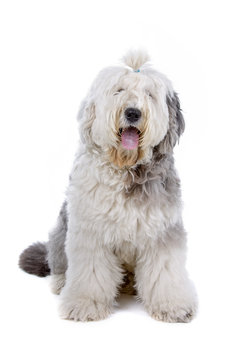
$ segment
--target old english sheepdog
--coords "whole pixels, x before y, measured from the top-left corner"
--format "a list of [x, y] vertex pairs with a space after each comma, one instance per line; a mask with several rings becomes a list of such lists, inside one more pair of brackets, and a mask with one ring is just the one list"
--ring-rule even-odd
[[150, 66], [147, 54], [142, 51], [130, 51], [125, 55], [122, 66], [110, 67], [102, 70], [94, 82], [81, 106], [78, 119], [81, 138], [71, 173], [65, 201], [60, 212], [56, 226], [50, 234], [48, 243], [36, 243], [25, 250], [20, 256], [19, 265], [24, 271], [41, 276], [51, 275], [52, 292], [60, 295], [60, 314], [62, 318], [83, 321], [104, 319], [111, 313], [119, 293], [124, 292], [135, 294], [150, 315], [155, 319], [170, 322], [189, 322], [196, 313], [197, 299], [194, 287], [188, 276], [185, 266], [186, 258], [186, 237], [181, 214], [182, 210], [180, 182], [174, 166], [173, 149], [184, 129], [184, 120], [181, 111], [178, 97], [168, 79]]

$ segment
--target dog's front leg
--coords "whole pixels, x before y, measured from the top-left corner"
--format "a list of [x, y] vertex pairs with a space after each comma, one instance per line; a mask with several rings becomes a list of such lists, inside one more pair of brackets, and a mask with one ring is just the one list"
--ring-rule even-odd
[[197, 300], [195, 290], [189, 278], [185, 267], [186, 249], [185, 232], [181, 226], [177, 226], [168, 230], [155, 245], [150, 243], [138, 257], [136, 269], [136, 282], [138, 294], [147, 310], [154, 319], [170, 322], [189, 322], [196, 313], [197, 305]]
[[66, 275], [66, 283], [61, 293], [60, 298], [61, 303], [60, 308], [60, 316], [66, 319], [72, 319], [76, 321], [83, 321], [98, 320], [106, 318], [111, 312], [117, 292], [117, 287], [121, 282], [122, 276], [120, 266], [116, 257], [110, 249], [103, 244], [92, 234], [83, 233], [76, 235], [76, 233], [69, 233], [66, 246], [66, 251], [68, 262], [68, 267]]

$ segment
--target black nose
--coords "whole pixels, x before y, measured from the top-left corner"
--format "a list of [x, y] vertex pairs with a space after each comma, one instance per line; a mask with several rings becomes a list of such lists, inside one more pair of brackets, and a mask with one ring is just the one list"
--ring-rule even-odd
[[141, 111], [136, 108], [127, 108], [125, 111], [125, 117], [127, 121], [131, 123], [135, 122], [139, 120], [141, 116]]

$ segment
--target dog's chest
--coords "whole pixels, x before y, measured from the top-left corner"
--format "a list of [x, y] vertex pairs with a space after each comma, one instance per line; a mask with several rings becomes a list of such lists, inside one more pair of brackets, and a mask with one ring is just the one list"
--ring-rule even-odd
[[177, 211], [176, 207], [168, 204], [160, 196], [153, 198], [149, 194], [149, 197], [142, 200], [130, 196], [122, 189], [104, 184], [99, 183], [94, 186], [94, 190], [84, 194], [84, 213], [82, 213], [85, 222], [89, 223], [89, 227], [94, 228], [97, 233], [103, 238], [105, 242], [109, 242], [118, 244], [122, 241], [127, 241], [133, 244], [138, 245], [150, 239], [155, 241], [169, 224], [176, 221]]
[[125, 240], [138, 245], [150, 239], [155, 241], [171, 222], [175, 222], [177, 213], [177, 209], [173, 206], [168, 204], [162, 199], [160, 195], [156, 198], [152, 198], [151, 193], [148, 198], [141, 199], [132, 197], [128, 195], [123, 191], [120, 193], [115, 195], [115, 201], [110, 205], [109, 203], [109, 210], [106, 214], [106, 222], [113, 224], [114, 229], [113, 231], [116, 236], [116, 241]]
[[90, 167], [83, 177], [82, 171], [75, 183], [77, 187], [70, 193], [72, 202], [77, 206], [76, 210], [80, 221], [85, 230], [92, 232], [106, 243], [118, 244], [124, 241], [130, 242], [134, 245], [139, 246], [148, 240], [156, 241], [167, 227], [177, 222], [179, 215], [179, 205], [165, 199], [159, 191], [151, 192], [146, 196], [142, 197], [135, 193], [129, 194], [122, 179], [121, 174], [111, 174], [104, 168], [92, 168], [95, 172], [94, 177]]

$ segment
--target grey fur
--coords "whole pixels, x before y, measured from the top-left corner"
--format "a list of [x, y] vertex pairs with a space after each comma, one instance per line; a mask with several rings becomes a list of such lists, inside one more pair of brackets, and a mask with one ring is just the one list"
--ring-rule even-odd
[[32, 274], [36, 275], [40, 277], [44, 277], [50, 274], [50, 269], [48, 265], [47, 258], [47, 251], [46, 244], [44, 243], [35, 243], [30, 246], [21, 253], [19, 260], [19, 267], [23, 270], [31, 274]]
[[147, 201], [151, 202], [160, 198], [162, 202], [168, 203], [168, 205], [175, 203], [180, 200], [181, 195], [180, 184], [180, 180], [177, 175], [174, 165], [174, 160], [172, 154], [165, 154], [163, 155], [159, 153], [159, 145], [153, 149], [153, 155], [152, 160], [149, 164], [139, 165], [135, 168], [129, 170], [126, 182], [126, 197], [134, 196], [137, 201]]
[[57, 220], [57, 224], [53, 231], [49, 235], [49, 239], [48, 243], [37, 243], [32, 245], [23, 251], [19, 259], [19, 267], [23, 270], [29, 273], [42, 277], [52, 274], [65, 274], [67, 267], [67, 260], [65, 252], [65, 242], [67, 230], [67, 222], [68, 220], [66, 208], [68, 203], [64, 202]]
[[169, 114], [169, 128], [167, 133], [164, 139], [163, 139], [159, 145], [159, 152], [162, 154], [171, 153], [179, 138], [184, 131], [185, 127], [185, 124], [183, 116], [181, 111], [179, 99], [177, 93], [174, 93], [174, 96], [172, 97], [169, 95], [167, 96], [166, 101], [168, 106]]
[[63, 204], [58, 217], [56, 226], [49, 235], [49, 241], [47, 244], [47, 248], [48, 252], [47, 259], [49, 266], [51, 270], [51, 274], [64, 274], [67, 269], [67, 260], [65, 252], [65, 242], [68, 225], [67, 204], [66, 200]]

